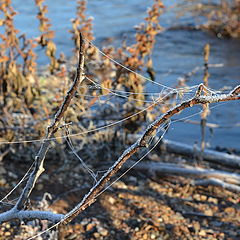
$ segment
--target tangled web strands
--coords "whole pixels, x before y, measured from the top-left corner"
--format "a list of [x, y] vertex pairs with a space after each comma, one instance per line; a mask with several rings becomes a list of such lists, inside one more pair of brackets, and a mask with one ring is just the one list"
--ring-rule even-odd
[[[125, 171], [116, 179], [110, 183], [101, 191], [94, 197], [97, 198], [106, 191], [118, 181], [125, 175], [141, 161], [150, 153], [153, 151], [162, 139], [166, 133], [170, 125], [170, 122], [164, 126], [158, 129], [158, 135], [159, 135], [157, 140], [141, 158], [139, 159], [131, 166]], [[31, 240], [36, 238], [53, 229], [58, 226], [64, 222], [64, 219], [62, 219], [62, 220], [53, 225], [45, 230], [27, 239], [27, 240]], [[71, 212], [74, 212], [75, 210], [74, 208]], [[89, 202], [85, 203], [87, 204], [91, 203]], [[68, 213], [70, 214], [70, 212]]]
[[[148, 103], [151, 104], [137, 112], [130, 115], [129, 116], [111, 123], [104, 126], [100, 127], [94, 129], [81, 132], [68, 135], [71, 137], [74, 137], [82, 135], [86, 135], [86, 134], [101, 130], [105, 129], [105, 128], [114, 126], [118, 124], [122, 123], [127, 120], [138, 115], [151, 108], [158, 103], [163, 104], [164, 104], [164, 99], [171, 95], [172, 93], [173, 92], [169, 92], [167, 93], [161, 97], [154, 99], [150, 102]], [[24, 140], [8, 142], [0, 142], [0, 144], [12, 144], [29, 143], [40, 142], [45, 140], [47, 141], [59, 139], [64, 139], [68, 136], [64, 135], [66, 136], [53, 137], [48, 139], [42, 139]], [[111, 91], [111, 89], [108, 90]], [[176, 92], [175, 90], [174, 93]], [[189, 92], [188, 94], [190, 94]]]
[[[154, 92], [140, 93], [124, 91], [112, 89], [103, 86], [97, 81], [92, 79], [87, 76], [84, 77], [93, 84], [96, 88], [101, 89], [107, 90], [108, 92], [106, 95], [114, 97], [126, 98], [130, 101], [142, 102], [150, 104], [150, 105], [137, 112], [132, 114], [127, 117], [94, 129], [72, 134], [68, 137], [74, 137], [78, 136], [85, 135], [92, 132], [102, 130], [105, 128], [114, 126], [134, 117], [146, 111], [158, 103], [162, 105], [166, 104], [164, 101], [169, 95], [175, 94], [176, 96], [174, 99], [176, 103], [180, 103], [180, 102], [185, 100], [190, 97], [194, 94], [199, 85], [195, 85], [191, 87], [177, 88], [172, 88], [154, 81], [132, 70], [113, 59], [98, 48], [91, 42], [85, 39], [88, 43], [95, 47], [100, 53], [106, 57], [111, 61], [128, 71], [135, 74], [143, 79], [152, 83], [162, 88], [159, 93]], [[7, 144], [12, 144], [29, 143], [40, 142], [45, 140], [48, 141], [58, 139], [64, 139], [68, 136], [64, 135], [66, 136], [61, 136], [55, 137], [48, 139], [34, 139], [30, 140], [8, 141], [1, 141], [0, 145]], [[148, 100], [144, 100], [138, 99], [131, 97], [131, 95], [139, 95], [145, 94], [149, 96]], [[218, 92], [211, 89], [207, 88], [208, 95], [214, 95], [218, 93]], [[81, 94], [85, 97], [94, 97], [90, 95]], [[99, 94], [99, 102], [103, 95]], [[84, 89], [84, 85], [79, 87]], [[109, 100], [105, 99], [105, 103]], [[85, 86], [86, 87], [90, 88], [90, 86]], [[77, 94], [81, 95], [80, 93]]]
[[45, 138], [41, 139], [27, 140], [16, 141], [10, 142], [0, 142], [0, 144], [13, 144], [30, 143], [46, 141], [49, 141], [59, 139], [65, 139], [68, 137], [74, 137], [82, 135], [86, 135], [86, 134], [101, 130], [105, 129], [106, 128], [114, 126], [134, 117], [142, 113], [147, 110], [152, 108], [156, 103], [161, 102], [168, 96], [172, 93], [168, 93], [163, 97], [154, 101], [151, 102], [151, 105], [150, 105], [135, 113], [130, 115], [131, 116], [126, 117], [115, 122], [113, 122], [104, 126], [100, 127], [90, 130], [85, 131], [78, 133], [71, 134], [57, 137], [52, 137], [47, 139]]
[[[199, 85], [195, 85], [197, 86], [193, 86], [190, 88], [186, 88], [187, 92], [183, 94], [182, 90], [178, 89], [174, 89], [174, 91], [163, 93], [163, 91], [159, 94], [153, 93], [152, 96], [152, 101], [145, 101], [151, 105], [149, 105], [141, 110], [128, 116], [124, 118], [97, 128], [77, 133], [70, 134], [69, 137], [75, 137], [88, 134], [89, 133], [93, 133], [93, 132], [102, 130], [106, 128], [114, 126], [130, 119], [150, 109], [157, 104], [165, 105], [164, 100], [173, 94], [173, 93], [176, 94], [175, 101], [177, 103], [182, 101], [185, 99], [189, 98], [196, 91], [193, 91], [199, 87]], [[46, 138], [40, 139], [24, 140], [14, 141], [8, 142], [10, 141], [4, 141], [0, 142], [0, 145], [7, 144], [16, 144], [31, 143], [61, 139], [66, 139], [67, 135], [62, 135], [64, 136], [51, 137], [53, 138], [46, 139]], [[106, 88], [111, 94], [112, 91], [113, 95], [114, 95], [130, 99], [129, 98], [128, 96], [118, 94], [114, 93], [114, 90]], [[94, 82], [93, 80], [87, 77], [88, 81]], [[213, 91], [208, 89], [208, 90], [213, 96]], [[153, 97], [153, 95], [158, 95], [157, 97]], [[181, 98], [179, 97], [181, 94]], [[137, 100], [135, 99], [135, 101], [139, 101]]]
[[[91, 175], [94, 180], [95, 184], [97, 180], [98, 179], [96, 179], [99, 174], [99, 173], [103, 173], [107, 171], [106, 170], [102, 171], [97, 171], [95, 174], [93, 170], [88, 167], [82, 158], [78, 155], [72, 144], [68, 139], [69, 139], [71, 135], [68, 131], [67, 133], [64, 137], [69, 145], [71, 145], [73, 146], [69, 146], [72, 151], [77, 158], [80, 162], [81, 163], [83, 168]], [[10, 204], [11, 206], [14, 201], [15, 203], [18, 198], [17, 198], [13, 200], [8, 200], [8, 198], [20, 185], [23, 182], [28, 178], [30, 170], [31, 170], [34, 165], [35, 161], [34, 161], [23, 177], [19, 181], [14, 187], [14, 188], [7, 193], [0, 201], [1, 204], [9, 205]], [[198, 112], [179, 119], [173, 121], [169, 121], [167, 127], [168, 128], [164, 127], [164, 129], [169, 129], [170, 125], [171, 125], [177, 122], [188, 119], [194, 116], [201, 114], [203, 110], [202, 110]], [[209, 107], [211, 110], [219, 106], [219, 103], [218, 105]], [[140, 160], [127, 170], [128, 171], [134, 167]], [[165, 133], [161, 136], [161, 138], [163, 137]], [[227, 104], [225, 103], [220, 103], [223, 104]]]
[[[240, 91], [240, 86], [236, 87], [229, 95], [223, 96], [221, 97], [225, 97], [228, 98], [230, 96], [235, 97], [233, 96], [237, 96], [236, 100], [237, 99], [240, 100], [240, 96], [238, 96]], [[42, 234], [46, 232], [60, 224], [64, 221], [64, 219], [60, 221], [51, 227], [47, 229], [43, 232], [40, 233], [30, 238], [29, 239], [29, 240], [41, 235]], [[200, 97], [200, 101], [204, 101], [202, 102], [209, 100], [214, 102], [215, 101], [219, 101], [222, 99], [218, 97], [214, 97], [216, 98], [206, 99], [208, 98], [202, 99]], [[104, 190], [98, 193], [95, 197], [99, 196], [100, 194], [106, 190], [105, 188]], [[198, 97], [200, 95], [200, 91], [198, 91], [196, 95]], [[73, 209], [71, 212], [71, 213], [77, 210], [78, 209]], [[137, 164], [142, 158], [135, 163]], [[112, 185], [110, 183], [110, 185], [108, 187]], [[148, 150], [147, 155], [149, 152]], [[163, 133], [162, 137], [164, 135]], [[145, 156], [144, 154], [143, 158]], [[122, 177], [122, 176], [123, 175], [119, 176]], [[117, 181], [119, 179], [118, 177]], [[89, 202], [85, 203], [88, 204], [88, 203]], [[156, 146], [155, 144], [154, 147]], [[127, 171], [129, 171], [128, 169]], [[169, 128], [169, 125], [168, 126]]]
[[[232, 91], [228, 94], [215, 94], [211, 93], [207, 95], [201, 95], [202, 91], [209, 92], [203, 85], [199, 85], [198, 89], [193, 97], [188, 100], [186, 100], [174, 107], [158, 118], [147, 128], [140, 139], [135, 143], [123, 152], [123, 153], [113, 165], [102, 177], [93, 187], [80, 203], [71, 211], [67, 214], [58, 222], [63, 223], [67, 223], [73, 219], [78, 214], [83, 211], [86, 207], [90, 206], [102, 192], [106, 183], [110, 181], [109, 180], [121, 167], [127, 160], [130, 157], [140, 149], [147, 146], [151, 143], [152, 139], [162, 126], [167, 123], [167, 129], [171, 123], [166, 122], [174, 115], [180, 112], [180, 111], [198, 104], [202, 104], [225, 101], [235, 100], [239, 100], [240, 86], [237, 87]], [[55, 116], [55, 118], [52, 124], [48, 129], [47, 133], [48, 141], [51, 137], [52, 140], [52, 133], [58, 128], [58, 124], [60, 120], [60, 116], [62, 116], [64, 112], [62, 109], [68, 108], [64, 105], [67, 101], [68, 106], [70, 102], [68, 98], [72, 98], [74, 96], [74, 92], [69, 91], [67, 96], [59, 111]], [[24, 202], [27, 198], [34, 186], [34, 183], [31, 187], [31, 189], [25, 188], [16, 205], [17, 210], [18, 206], [22, 206]], [[42, 146], [39, 153], [43, 148], [46, 155], [47, 149], [49, 146], [44, 140]], [[43, 161], [45, 156], [41, 157], [40, 152], [37, 159], [36, 157], [36, 161], [39, 161], [39, 158], [43, 158]], [[32, 172], [29, 179], [31, 179], [33, 173], [35, 172]], [[81, 77], [75, 80], [81, 80]], [[73, 84], [71, 89], [75, 88]], [[39, 169], [40, 173], [41, 175], [41, 169]], [[36, 175], [33, 175], [34, 179]], [[36, 180], [39, 177], [37, 175]], [[150, 152], [148, 150], [147, 154]]]
[[[9, 200], [6, 202], [2, 202], [5, 200], [15, 191], [24, 180], [26, 180], [29, 174], [29, 173], [33, 166], [35, 162], [35, 160], [27, 171], [25, 175], [19, 181], [12, 190], [8, 191], [10, 192], [4, 196], [0, 201], [0, 203], [8, 204], [12, 202], [14, 200]], [[86, 163], [81, 163], [85, 161], [76, 153], [76, 151], [73, 146], [69, 146], [75, 156], [79, 159], [80, 162], [86, 170], [87, 170], [94, 180], [94, 182], [96, 182], [96, 178], [98, 175], [98, 173], [105, 172], [106, 172], [106, 170], [102, 171], [97, 171], [97, 173], [95, 174], [92, 169], [91, 170], [88, 166], [84, 167], [85, 164], [86, 166]], [[202, 110], [187, 116], [173, 121], [169, 121], [167, 128], [168, 130], [170, 126], [171, 125], [177, 122], [182, 122], [180, 121], [185, 120], [197, 115], [201, 114], [204, 111]], [[72, 135], [69, 133], [66, 134], [66, 135], [61, 138], [67, 139], [66, 140], [68, 144], [69, 145], [69, 140], [68, 140]], [[221, 104], [227, 104], [225, 103], [219, 103], [218, 105], [209, 107], [211, 108], [209, 109], [212, 110], [217, 107]], [[92, 131], [86, 131], [86, 133], [90, 132]], [[161, 136], [163, 137], [165, 133]], [[57, 138], [52, 138], [55, 139]], [[129, 170], [131, 169], [130, 167]], [[15, 200], [17, 200], [16, 198]]]

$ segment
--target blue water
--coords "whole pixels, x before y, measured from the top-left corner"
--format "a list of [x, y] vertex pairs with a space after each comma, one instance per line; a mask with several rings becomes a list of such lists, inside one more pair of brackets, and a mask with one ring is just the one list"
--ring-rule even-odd
[[[153, 54], [154, 68], [157, 74], [157, 81], [168, 86], [174, 86], [180, 76], [203, 64], [203, 58], [202, 54], [203, 46], [207, 43], [211, 43], [211, 48], [210, 63], [222, 63], [224, 67], [210, 69], [210, 74], [209, 84], [211, 88], [218, 89], [226, 86], [231, 88], [240, 83], [240, 40], [219, 39], [212, 35], [198, 31], [177, 30], [173, 31], [168, 30], [158, 35]], [[95, 44], [100, 47], [105, 38], [113, 38], [113, 45], [120, 46], [122, 38], [125, 37], [131, 41], [134, 37], [134, 32], [133, 27], [141, 22], [146, 15], [146, 10], [153, 2], [149, 0], [132, 0], [130, 1], [118, 0], [111, 1], [107, 0], [92, 0], [88, 2], [88, 14], [94, 17], [94, 26]], [[67, 57], [72, 55], [73, 44], [68, 30], [72, 28], [70, 19], [75, 17], [75, 1], [55, 0], [46, 0], [49, 10], [48, 16], [51, 20], [53, 25], [52, 29], [56, 32], [55, 40], [59, 52], [63, 51]], [[16, 17], [16, 27], [27, 34], [30, 37], [36, 37], [40, 34], [37, 30], [38, 24], [36, 17], [37, 10], [32, 0], [25, 0], [23, 5], [21, 0], [13, 0], [14, 8], [20, 13]], [[240, 106], [239, 101], [223, 104], [219, 104], [211, 110], [211, 114], [208, 118], [209, 122], [216, 123], [223, 125], [233, 125], [240, 122]], [[240, 127], [231, 127], [227, 128], [215, 129], [212, 137], [208, 128], [207, 130], [207, 139], [211, 147], [219, 146], [231, 147], [240, 149]], [[200, 141], [200, 126], [180, 122], [172, 124], [167, 137], [172, 139], [190, 144]], [[179, 23], [189, 24], [194, 22], [194, 19], [188, 16], [177, 21], [172, 10], [170, 10], [161, 17], [161, 24], [166, 28]], [[200, 83], [203, 77], [203, 73], [201, 70], [190, 79], [189, 85], [194, 85]], [[39, 55], [38, 62], [44, 65], [47, 63], [47, 59], [39, 48]], [[175, 117], [180, 118], [201, 110], [199, 107]], [[157, 92], [159, 89], [153, 85], [149, 85], [147, 90]], [[169, 0], [164, 2], [167, 7], [171, 6], [175, 1]], [[192, 120], [199, 121], [199, 116], [193, 116]]]

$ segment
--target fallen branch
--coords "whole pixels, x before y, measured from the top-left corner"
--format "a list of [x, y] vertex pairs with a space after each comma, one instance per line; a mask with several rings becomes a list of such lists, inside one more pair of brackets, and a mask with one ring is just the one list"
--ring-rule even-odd
[[169, 140], [163, 140], [161, 144], [162, 144], [161, 147], [168, 152], [171, 153], [192, 157], [197, 155], [198, 157], [201, 153], [203, 159], [209, 162], [211, 162], [219, 164], [226, 166], [235, 168], [235, 167], [239, 168], [240, 166], [240, 157], [236, 155], [221, 152], [207, 149], [206, 148], [202, 154], [200, 150], [200, 149], [186, 144], [173, 141]]
[[[240, 156], [217, 151], [208, 149], [205, 149], [203, 153], [201, 153], [201, 149], [195, 146], [194, 147], [187, 144], [174, 141], [166, 139], [163, 139], [160, 144], [160, 147], [162, 151], [166, 151], [166, 152], [175, 154], [179, 155], [183, 155], [188, 157], [199, 156], [202, 154], [202, 157], [205, 161], [211, 162], [229, 167], [235, 168], [239, 168], [240, 166]], [[130, 135], [132, 140], [136, 141], [140, 136], [141, 135]], [[156, 142], [158, 141], [158, 137], [155, 137], [153, 141]]]
[[12, 209], [1, 214], [0, 217], [1, 222], [3, 222], [15, 219], [24, 220], [33, 220], [31, 219], [47, 220], [53, 222], [58, 222], [65, 216], [61, 214], [57, 214], [47, 211], [36, 211], [20, 210], [20, 211], [15, 208], [12, 208]]
[[[134, 169], [146, 172], [146, 171], [153, 172], [164, 175], [178, 175], [186, 177], [194, 177], [215, 178], [220, 179], [233, 184], [239, 184], [240, 186], [240, 174], [233, 173], [222, 171], [211, 169], [206, 169], [198, 167], [194, 167], [180, 164], [169, 163], [157, 162], [141, 162], [134, 166]], [[125, 164], [124, 168], [128, 168], [132, 166], [135, 162], [131, 161]]]
[[221, 187], [231, 191], [238, 192], [240, 192], [240, 186], [235, 185], [233, 184], [227, 183], [219, 179], [216, 179], [212, 178], [210, 179], [198, 180], [194, 182], [194, 185], [199, 186], [207, 186], [212, 185]]

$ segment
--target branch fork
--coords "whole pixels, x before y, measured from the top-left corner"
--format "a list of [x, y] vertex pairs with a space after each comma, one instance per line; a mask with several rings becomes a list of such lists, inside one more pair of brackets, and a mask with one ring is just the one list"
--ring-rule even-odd
[[76, 206], [75, 208], [65, 215], [39, 211], [23, 211], [25, 203], [29, 197], [34, 187], [37, 180], [44, 170], [44, 163], [45, 157], [50, 147], [51, 139], [56, 132], [58, 131], [60, 123], [78, 88], [84, 77], [84, 60], [85, 42], [82, 35], [80, 33], [80, 41], [79, 60], [75, 79], [72, 85], [68, 91], [50, 126], [46, 129], [46, 137], [42, 142], [38, 153], [35, 158], [35, 163], [34, 168], [15, 206], [7, 212], [0, 214], [0, 223], [4, 221], [8, 221], [15, 218], [22, 219], [43, 219], [55, 222], [59, 222], [63, 224], [67, 224], [75, 218], [79, 214], [92, 204], [94, 203], [97, 197], [105, 186], [110, 180], [113, 175], [118, 172], [124, 163], [141, 148], [147, 148], [151, 138], [154, 137], [158, 129], [169, 121], [170, 121], [172, 116], [187, 108], [200, 104], [204, 104], [227, 101], [240, 100], [240, 84], [227, 94], [217, 94], [209, 96], [201, 93], [209, 90], [202, 84], [200, 84], [194, 97], [179, 104], [158, 117], [152, 124], [148, 126], [140, 138], [122, 153], [122, 154], [114, 163], [102, 177]]

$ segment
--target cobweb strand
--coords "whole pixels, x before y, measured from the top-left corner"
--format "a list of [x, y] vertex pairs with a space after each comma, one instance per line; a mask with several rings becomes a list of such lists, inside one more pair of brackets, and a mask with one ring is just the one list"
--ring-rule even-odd
[[[135, 166], [141, 161], [151, 152], [152, 152], [162, 139], [166, 133], [170, 125], [170, 123], [166, 128], [163, 133], [156, 142], [153, 147], [148, 150], [144, 155], [131, 166], [122, 174], [115, 180], [112, 182], [95, 196], [95, 198], [97, 198], [106, 191], [114, 184], [118, 181], [125, 175]], [[61, 224], [64, 220], [64, 219], [43, 231], [31, 237], [26, 239], [27, 240], [31, 240], [42, 235], [42, 234], [47, 233], [47, 232]], [[86, 204], [86, 205], [91, 202], [91, 200]]]

